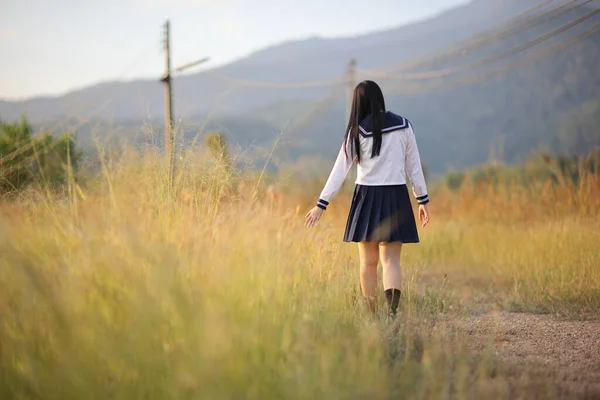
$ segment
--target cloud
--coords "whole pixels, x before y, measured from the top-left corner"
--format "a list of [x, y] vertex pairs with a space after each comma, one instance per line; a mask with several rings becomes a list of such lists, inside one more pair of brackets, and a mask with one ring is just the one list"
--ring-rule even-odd
[[0, 37], [11, 38], [13, 38], [17, 36], [17, 32], [15, 29], [8, 27], [0, 27]]

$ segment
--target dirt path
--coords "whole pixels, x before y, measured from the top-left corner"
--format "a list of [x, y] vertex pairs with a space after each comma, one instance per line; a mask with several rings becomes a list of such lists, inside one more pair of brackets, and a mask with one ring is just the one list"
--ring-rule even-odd
[[[465, 331], [470, 338], [469, 345], [476, 352], [489, 347], [491, 341], [497, 355], [502, 362], [510, 379], [516, 398], [521, 389], [529, 388], [524, 393], [539, 393], [540, 398], [569, 398], [600, 399], [600, 321], [572, 321], [564, 320], [548, 315], [543, 315], [503, 312], [487, 312], [479, 315], [474, 315], [453, 321], [457, 328]], [[549, 381], [554, 384], [549, 393], [546, 385]]]
[[[468, 347], [476, 353], [493, 350], [504, 370], [504, 375], [510, 378], [510, 385], [513, 392], [511, 398], [521, 398], [522, 393], [533, 393], [540, 394], [535, 398], [586, 399], [600, 400], [600, 319], [584, 321], [580, 320], [569, 320], [546, 314], [521, 313], [502, 311], [494, 300], [497, 296], [482, 290], [482, 286], [466, 281], [451, 282], [452, 295], [457, 297], [466, 308], [467, 316], [460, 316], [450, 313], [444, 319], [447, 326], [465, 333], [468, 338]], [[422, 278], [420, 290], [426, 287], [440, 285], [444, 276], [442, 272], [429, 270]]]

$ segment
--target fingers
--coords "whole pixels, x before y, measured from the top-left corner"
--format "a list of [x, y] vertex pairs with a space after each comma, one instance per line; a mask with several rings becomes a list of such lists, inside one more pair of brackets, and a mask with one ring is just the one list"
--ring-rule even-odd
[[429, 222], [429, 214], [427, 210], [423, 207], [420, 207], [419, 210], [419, 219], [423, 227], [427, 226], [427, 225]]
[[314, 224], [314, 220], [312, 214], [309, 213], [306, 218], [305, 221], [305, 226], [308, 227], [312, 227]]
[[312, 210], [306, 215], [305, 224], [305, 226], [309, 228], [312, 228], [318, 220], [319, 219], [317, 215], [314, 214]]
[[423, 227], [427, 226], [430, 220], [429, 215], [427, 212], [424, 212], [423, 215], [424, 216], [423, 221]]

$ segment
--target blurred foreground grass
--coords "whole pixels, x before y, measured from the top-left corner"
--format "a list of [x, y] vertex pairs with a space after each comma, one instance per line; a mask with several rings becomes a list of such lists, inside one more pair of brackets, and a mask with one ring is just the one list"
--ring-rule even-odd
[[[432, 203], [433, 225], [422, 234], [422, 245], [406, 247], [404, 262], [405, 286], [398, 325], [383, 317], [373, 320], [363, 312], [358, 284], [358, 268], [354, 246], [340, 242], [346, 201], [343, 196], [315, 231], [302, 228], [305, 199], [273, 200], [255, 180], [231, 183], [234, 178], [214, 167], [186, 160], [174, 188], [167, 185], [163, 165], [155, 154], [141, 158], [131, 155], [125, 160], [104, 161], [103, 174], [81, 190], [72, 183], [67, 195], [59, 197], [40, 190], [22, 194], [18, 200], [1, 204], [0, 213], [0, 398], [38, 399], [115, 398], [196, 398], [217, 399], [240, 398], [454, 398], [509, 397], [516, 387], [489, 350], [475, 356], [466, 350], [466, 336], [446, 325], [440, 315], [460, 312], [461, 304], [451, 294], [455, 275], [486, 290], [494, 289], [509, 306], [545, 311], [584, 312], [599, 305], [598, 210], [576, 211], [582, 215], [550, 215], [546, 221], [532, 224], [527, 220], [531, 215], [507, 199], [493, 210], [499, 217], [486, 218], [479, 194], [459, 202], [443, 192]], [[448, 280], [424, 283], [428, 269], [445, 271]], [[535, 393], [551, 393], [551, 385], [539, 381]], [[581, 197], [589, 193], [568, 192]]]

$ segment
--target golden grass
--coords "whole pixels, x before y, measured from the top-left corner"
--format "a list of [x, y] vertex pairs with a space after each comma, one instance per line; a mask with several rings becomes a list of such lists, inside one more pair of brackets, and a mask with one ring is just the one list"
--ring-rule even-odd
[[509, 309], [556, 313], [572, 317], [597, 317], [600, 306], [600, 177], [586, 174], [578, 184], [564, 180], [560, 183], [496, 189], [490, 187], [466, 188], [454, 195], [441, 190], [438, 196], [440, 224], [424, 236], [423, 245], [415, 249], [415, 256], [429, 265], [435, 265], [464, 281], [470, 281], [488, 292], [496, 292], [495, 299]]
[[[544, 183], [530, 186], [493, 187], [483, 184], [476, 187], [466, 185], [455, 193], [443, 187], [437, 188], [431, 195], [432, 222], [428, 228], [420, 230], [421, 244], [405, 248], [403, 260], [410, 264], [416, 263], [421, 266], [425, 280], [429, 282], [444, 282], [458, 295], [465, 295], [467, 301], [485, 302], [511, 310], [555, 313], [573, 318], [596, 318], [600, 309], [600, 177], [587, 174], [576, 184], [563, 179], [557, 184]], [[327, 222], [338, 231], [342, 231], [350, 201], [349, 184], [347, 190], [328, 210]], [[311, 201], [304, 198], [304, 205]]]
[[[565, 306], [569, 311], [581, 303], [581, 311], [598, 304], [598, 254], [592, 250], [599, 237], [592, 218], [581, 224], [556, 218], [537, 225], [524, 221], [514, 226], [507, 217], [502, 224], [477, 218], [478, 213], [454, 214], [476, 199], [433, 198], [433, 226], [422, 234], [423, 244], [406, 248], [404, 288], [399, 328], [382, 316], [372, 321], [361, 308], [355, 247], [341, 243], [344, 196], [314, 231], [302, 227], [304, 210], [298, 214], [295, 206], [275, 208], [251, 180], [239, 186], [239, 180], [207, 164], [184, 160], [174, 187], [167, 184], [162, 161], [154, 154], [103, 163], [103, 176], [62, 198], [36, 190], [0, 206], [0, 388], [0, 398], [43, 399], [102, 398], [221, 398], [457, 398], [506, 397], [512, 388], [490, 354], [469, 355], [463, 334], [448, 328], [438, 316], [459, 307], [442, 283], [429, 283], [425, 291], [419, 278], [430, 268], [442, 268], [450, 278], [462, 274], [482, 280], [482, 287], [506, 289], [506, 298], [530, 308]], [[502, 212], [514, 209], [508, 199]]]

